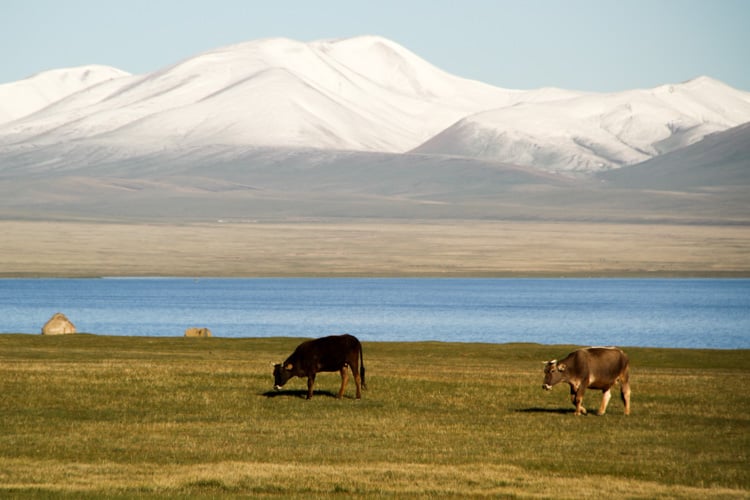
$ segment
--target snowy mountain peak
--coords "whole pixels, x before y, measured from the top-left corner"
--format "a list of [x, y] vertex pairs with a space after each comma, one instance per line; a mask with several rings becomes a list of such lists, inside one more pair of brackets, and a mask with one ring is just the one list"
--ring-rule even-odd
[[703, 75], [696, 77], [679, 84], [686, 87], [701, 87], [705, 88], [708, 87], [731, 88], [731, 87], [720, 81], [711, 77]]
[[41, 109], [67, 96], [104, 81], [120, 78], [130, 74], [112, 67], [99, 65], [87, 65], [78, 67], [51, 70], [38, 73], [28, 78], [15, 82], [0, 85], [0, 124], [21, 118]]
[[400, 45], [379, 36], [361, 36], [347, 39], [313, 42], [316, 48], [348, 68], [383, 87], [396, 92], [435, 97], [442, 95], [451, 90], [451, 85], [445, 81], [455, 78], [437, 68]]

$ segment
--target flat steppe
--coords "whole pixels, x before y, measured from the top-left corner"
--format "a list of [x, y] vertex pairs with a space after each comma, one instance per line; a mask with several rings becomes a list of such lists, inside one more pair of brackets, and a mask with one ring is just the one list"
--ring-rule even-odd
[[0, 220], [1, 277], [188, 276], [248, 277], [261, 276], [732, 276], [750, 276], [750, 227], [743, 225], [715, 225], [652, 223], [488, 221], [386, 221], [382, 220], [184, 222], [62, 221]]
[[367, 389], [357, 402], [351, 380], [342, 401], [334, 399], [341, 380], [337, 372], [318, 375], [313, 400], [305, 401], [305, 380], [292, 378], [280, 392], [273, 391], [270, 361], [281, 362], [302, 339], [266, 339], [110, 337], [95, 335], [52, 336], [5, 334], [0, 335], [0, 498], [504, 498], [698, 498], [737, 499], [750, 496], [750, 400], [742, 390], [750, 380], [747, 350], [658, 349], [625, 347], [631, 359], [632, 413], [626, 417], [616, 388], [605, 416], [595, 416], [602, 392], [587, 391], [584, 401], [590, 415], [574, 417], [567, 387], [558, 384], [551, 392], [542, 391], [542, 360], [563, 356], [574, 347], [525, 344], [389, 343], [363, 342]]

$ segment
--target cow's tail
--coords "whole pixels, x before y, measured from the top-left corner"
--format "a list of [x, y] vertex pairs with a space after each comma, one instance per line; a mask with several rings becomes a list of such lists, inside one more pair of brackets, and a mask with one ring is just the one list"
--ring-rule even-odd
[[363, 358], [363, 349], [361, 343], [360, 345], [359, 352], [360, 358], [360, 371], [361, 387], [366, 390], [365, 374], [365, 370]]

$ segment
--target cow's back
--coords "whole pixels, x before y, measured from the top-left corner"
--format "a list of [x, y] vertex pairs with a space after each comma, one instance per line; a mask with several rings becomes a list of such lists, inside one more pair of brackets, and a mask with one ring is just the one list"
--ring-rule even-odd
[[613, 347], [590, 347], [592, 348], [581, 349], [572, 354], [576, 359], [576, 365], [580, 368], [585, 367], [584, 371], [588, 376], [594, 387], [598, 386], [599, 384], [610, 385], [622, 376], [627, 374], [629, 364], [629, 360], [626, 354], [620, 349]]
[[345, 364], [352, 364], [352, 358], [356, 360], [361, 349], [359, 341], [351, 335], [346, 334], [344, 335], [327, 337], [320, 339], [319, 361], [322, 371], [332, 370], [331, 371], [339, 370]]
[[307, 341], [299, 345], [288, 361], [301, 367], [305, 373], [323, 371], [338, 371], [346, 364], [355, 364], [352, 360], [357, 360], [361, 347], [357, 338], [348, 334], [337, 336], [329, 336]]

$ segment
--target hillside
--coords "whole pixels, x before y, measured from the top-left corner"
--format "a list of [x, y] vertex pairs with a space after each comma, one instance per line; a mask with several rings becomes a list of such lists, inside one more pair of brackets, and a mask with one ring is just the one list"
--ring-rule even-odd
[[615, 186], [634, 189], [677, 189], [693, 191], [722, 189], [741, 190], [746, 195], [750, 186], [750, 122], [731, 129], [708, 136], [701, 141], [678, 150], [661, 155], [643, 163], [625, 168], [602, 173], [600, 177]]

